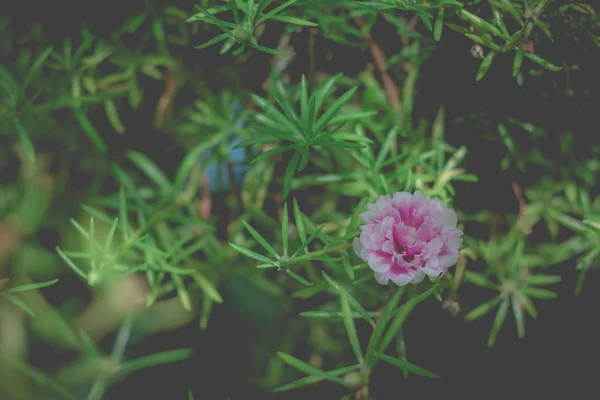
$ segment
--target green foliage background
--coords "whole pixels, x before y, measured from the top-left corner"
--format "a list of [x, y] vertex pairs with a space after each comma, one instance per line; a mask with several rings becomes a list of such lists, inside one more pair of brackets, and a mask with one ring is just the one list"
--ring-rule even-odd
[[[579, 279], [568, 290], [581, 294], [600, 258], [599, 142], [595, 140], [592, 113], [597, 102], [600, 32], [594, 2], [497, 0], [465, 1], [275, 1], [232, 0], [189, 2], [146, 1], [136, 12], [121, 14], [109, 28], [76, 19], [58, 29], [66, 19], [22, 20], [16, 17], [0, 17], [0, 271], [2, 287], [0, 310], [0, 398], [114, 398], [106, 392], [138, 371], [195, 357], [193, 349], [170, 343], [157, 352], [133, 354], [137, 343], [193, 324], [198, 332], [210, 330], [214, 313], [225, 307], [243, 321], [249, 342], [237, 361], [248, 364], [246, 380], [264, 394], [316, 386], [321, 396], [366, 399], [379, 389], [371, 383], [376, 365], [393, 364], [404, 375], [438, 376], [409, 355], [403, 332], [405, 322], [422, 301], [439, 302], [438, 310], [469, 321], [489, 318], [488, 346], [492, 348], [507, 320], [513, 320], [517, 337], [524, 337], [528, 320], [538, 317], [538, 304], [556, 297], [555, 285], [574, 268]], [[446, 277], [403, 288], [383, 287], [374, 282], [370, 268], [353, 254], [351, 243], [359, 228], [358, 214], [380, 194], [419, 190], [456, 209], [466, 238], [459, 261]], [[32, 354], [43, 345], [60, 363]], [[472, 86], [456, 86], [467, 73]], [[210, 176], [211, 164], [224, 173]], [[199, 391], [189, 397], [213, 398]], [[239, 168], [248, 169], [240, 181]]]

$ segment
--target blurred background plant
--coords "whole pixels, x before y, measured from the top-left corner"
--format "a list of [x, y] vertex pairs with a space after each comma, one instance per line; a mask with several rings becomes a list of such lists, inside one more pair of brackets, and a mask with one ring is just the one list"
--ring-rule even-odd
[[[600, 260], [599, 142], [594, 137], [600, 66], [600, 22], [594, 2], [497, 0], [385, 1], [242, 0], [166, 2], [155, 0], [138, 3], [101, 22], [99, 5], [53, 17], [3, 16], [0, 24], [0, 399], [120, 399], [143, 393], [150, 398], [357, 398], [394, 398], [395, 374], [400, 373], [419, 390], [432, 387], [432, 377], [475, 374], [476, 368], [453, 360], [468, 351], [481, 353], [514, 337], [522, 338], [536, 318], [562, 323], [545, 304], [561, 293], [579, 306], [594, 288], [593, 273]], [[456, 209], [466, 239], [457, 265], [444, 277], [404, 288], [380, 286], [350, 246], [367, 202], [401, 190], [421, 191]], [[470, 341], [465, 321], [450, 347], [439, 341], [439, 331], [452, 328], [453, 320], [476, 321], [486, 331]]]

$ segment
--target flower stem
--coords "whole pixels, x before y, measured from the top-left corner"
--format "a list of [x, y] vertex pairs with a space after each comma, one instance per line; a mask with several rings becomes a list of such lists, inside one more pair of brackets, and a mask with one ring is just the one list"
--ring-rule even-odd
[[327, 247], [322, 249], [299, 256], [293, 258], [290, 264], [296, 264], [308, 261], [317, 257], [319, 257], [327, 254], [345, 250], [351, 248], [352, 244], [350, 243], [345, 243], [337, 245], [331, 247]]

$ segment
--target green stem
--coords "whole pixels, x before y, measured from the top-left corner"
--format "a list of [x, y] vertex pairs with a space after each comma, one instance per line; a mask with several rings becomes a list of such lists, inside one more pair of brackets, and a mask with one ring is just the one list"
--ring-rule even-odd
[[[119, 331], [112, 350], [111, 357], [115, 363], [119, 363], [122, 359], [126, 347], [131, 335], [132, 325], [132, 316], [127, 316], [123, 322]], [[105, 377], [95, 382], [87, 396], [86, 400], [100, 400], [104, 393], [109, 382]]]
[[291, 264], [296, 264], [305, 262], [317, 257], [328, 254], [349, 249], [352, 247], [352, 243], [344, 243], [331, 247], [327, 247], [323, 249], [308, 253], [304, 255], [298, 256], [292, 259]]

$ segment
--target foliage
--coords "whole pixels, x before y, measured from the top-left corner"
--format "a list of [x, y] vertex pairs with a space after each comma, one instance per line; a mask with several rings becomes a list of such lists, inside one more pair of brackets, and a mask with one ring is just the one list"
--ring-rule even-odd
[[[423, 115], [415, 106], [422, 96], [416, 83], [441, 44], [458, 31], [480, 63], [473, 79], [482, 80], [495, 63], [513, 66], [497, 73], [512, 75], [522, 90], [558, 92], [558, 82], [584, 67], [556, 49], [557, 26], [571, 26], [573, 36], [597, 53], [600, 42], [600, 21], [591, 2], [498, 0], [432, 1], [201, 0], [195, 7], [154, 1], [106, 34], [81, 23], [76, 34], [50, 38], [48, 25], [38, 22], [21, 26], [16, 18], [0, 17], [0, 142], [0, 273], [11, 278], [1, 281], [2, 317], [58, 351], [76, 351], [78, 357], [57, 369], [27, 363], [27, 342], [4, 340], [0, 365], [10, 380], [0, 380], [0, 398], [102, 398], [108, 388], [135, 371], [192, 357], [192, 350], [175, 348], [133, 359], [127, 350], [145, 337], [185, 326], [196, 320], [200, 330], [211, 329], [211, 316], [223, 302], [237, 308], [257, 331], [250, 381], [265, 390], [283, 392], [330, 381], [360, 399], [368, 399], [374, 366], [386, 363], [408, 373], [433, 378], [438, 376], [407, 356], [402, 327], [421, 302], [435, 302], [469, 321], [495, 313], [487, 344], [493, 346], [509, 313], [514, 315], [518, 337], [524, 337], [527, 319], [539, 317], [536, 304], [558, 296], [551, 288], [561, 281], [561, 270], [575, 268], [580, 276], [574, 291], [581, 293], [587, 276], [600, 262], [600, 198], [597, 194], [598, 143], [573, 156], [573, 134], [568, 128], [553, 136], [544, 125], [515, 116], [461, 115], [449, 121], [445, 105], [436, 105], [436, 116]], [[371, 269], [352, 252], [352, 240], [359, 233], [360, 213], [381, 194], [418, 190], [457, 208], [466, 239], [457, 265], [445, 276], [408, 287], [383, 287], [374, 282]], [[500, 215], [483, 202], [473, 213], [459, 210], [459, 198], [482, 183], [473, 161], [475, 144], [452, 139], [459, 120], [478, 120], [481, 136], [503, 150], [499, 169], [541, 176], [530, 183], [512, 183], [520, 210]], [[314, 38], [350, 51], [357, 46], [373, 64], [356, 74], [316, 68], [315, 59], [325, 60], [325, 51], [315, 53]], [[461, 313], [458, 292], [464, 297], [479, 287], [487, 292], [487, 300]], [[61, 282], [65, 276], [76, 276], [92, 298], [91, 302]], [[72, 292], [70, 305], [58, 304], [47, 294], [56, 287]], [[561, 161], [555, 163], [539, 142], [557, 139]], [[381, 32], [393, 34], [400, 47], [379, 46]], [[263, 65], [249, 83], [241, 71]], [[116, 337], [108, 350], [101, 344], [112, 333]], [[55, 232], [56, 241], [42, 240], [43, 232]], [[30, 325], [15, 316], [25, 312]], [[583, 89], [579, 97], [594, 97]]]

